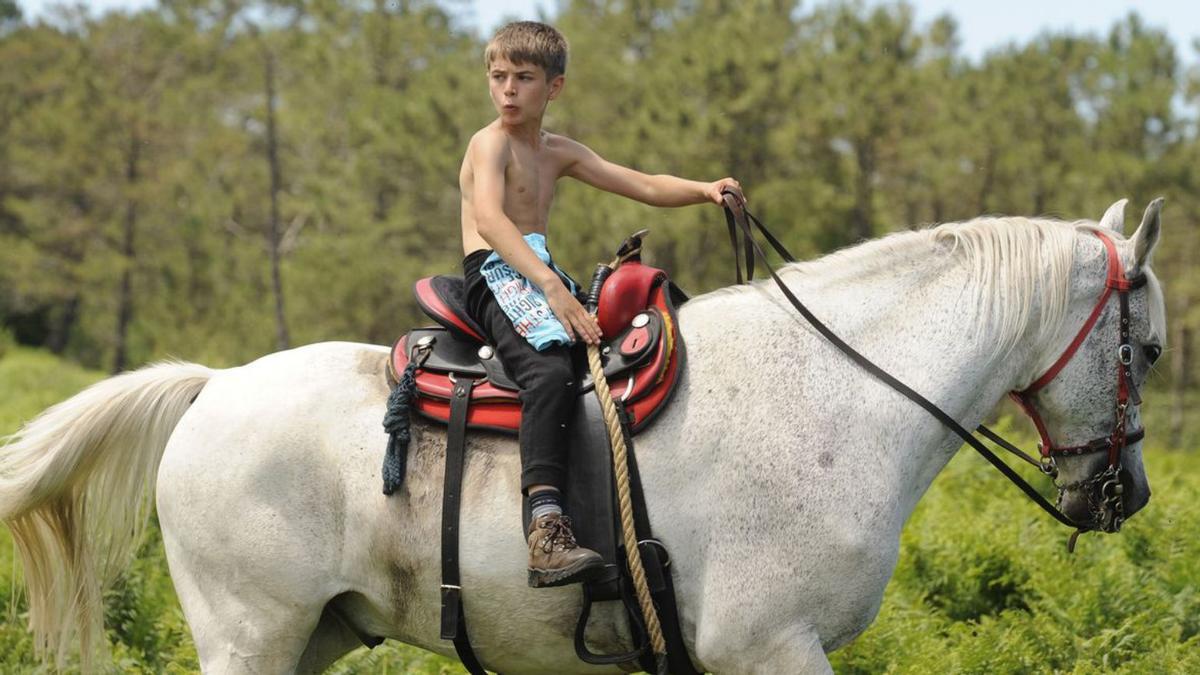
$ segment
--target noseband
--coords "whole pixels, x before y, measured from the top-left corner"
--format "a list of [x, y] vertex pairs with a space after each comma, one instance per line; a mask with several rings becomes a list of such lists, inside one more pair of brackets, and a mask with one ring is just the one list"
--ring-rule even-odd
[[[1131, 369], [1134, 351], [1130, 339], [1129, 292], [1146, 285], [1146, 277], [1143, 273], [1127, 279], [1114, 244], [1109, 236], [1099, 231], [1092, 231], [1103, 242], [1106, 252], [1108, 270], [1105, 288], [1087, 320], [1066, 349], [1047, 371], [1024, 390], [1010, 393], [1011, 397], [1032, 420], [1041, 438], [1039, 445], [1042, 470], [1053, 477], [1057, 475], [1055, 457], [1066, 455], [1081, 455], [1107, 451], [1108, 462], [1105, 469], [1091, 478], [1059, 486], [1059, 505], [1066, 491], [1074, 489], [1085, 489], [1094, 516], [1105, 531], [1118, 531], [1124, 516], [1122, 497], [1123, 489], [1119, 479], [1121, 468], [1121, 452], [1126, 446], [1144, 439], [1144, 427], [1127, 432], [1128, 405], [1140, 405], [1141, 399], [1133, 381]], [[1093, 439], [1080, 445], [1068, 446], [1056, 445], [1050, 437], [1045, 424], [1032, 401], [1033, 396], [1053, 380], [1074, 356], [1093, 329], [1115, 290], [1119, 305], [1119, 343], [1116, 356], [1117, 372], [1117, 390], [1114, 427], [1109, 435]]]

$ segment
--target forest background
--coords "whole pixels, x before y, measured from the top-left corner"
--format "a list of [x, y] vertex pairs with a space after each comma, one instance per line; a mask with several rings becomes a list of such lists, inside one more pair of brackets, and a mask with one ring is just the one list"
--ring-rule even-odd
[[[386, 343], [422, 319], [409, 290], [415, 278], [457, 270], [459, 259], [457, 170], [469, 136], [493, 117], [483, 77], [482, 38], [456, 21], [453, 4], [410, 0], [162, 0], [151, 10], [97, 15], [68, 10], [31, 25], [13, 0], [0, 0], [0, 352], [36, 365], [48, 353], [92, 370], [114, 372], [170, 356], [225, 367], [280, 349], [326, 339]], [[1164, 240], [1154, 264], [1165, 287], [1170, 325], [1166, 357], [1149, 386], [1147, 416], [1154, 449], [1166, 453], [1200, 447], [1195, 415], [1200, 285], [1200, 72], [1187, 67], [1197, 46], [1174, 44], [1165, 32], [1130, 13], [1101, 36], [1052, 32], [969, 59], [963, 55], [952, 16], [918, 24], [909, 4], [632, 0], [628, 2], [566, 0], [554, 18], [573, 48], [565, 95], [551, 106], [545, 127], [581, 140], [608, 158], [640, 169], [710, 179], [732, 174], [742, 181], [758, 214], [804, 259], [890, 231], [992, 213], [1098, 219], [1110, 202], [1131, 197], [1129, 221], [1154, 197], [1166, 196]], [[635, 229], [650, 227], [647, 257], [695, 295], [733, 281], [721, 214], [714, 207], [654, 210], [566, 181], [551, 216], [555, 256], [580, 277]], [[1176, 640], [1195, 649], [1195, 620]], [[0, 391], [23, 395], [13, 370]], [[19, 595], [8, 596], [11, 624], [22, 610]], [[1198, 466], [1186, 452], [1167, 466]], [[1182, 584], [1200, 582], [1192, 562]], [[931, 592], [914, 581], [916, 599]], [[80, 384], [96, 375], [63, 376]]]

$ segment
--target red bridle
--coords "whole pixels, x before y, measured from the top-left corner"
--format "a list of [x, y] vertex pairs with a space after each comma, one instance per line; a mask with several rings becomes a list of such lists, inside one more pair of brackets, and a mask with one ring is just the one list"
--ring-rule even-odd
[[[1113, 242], [1107, 235], [1099, 231], [1093, 231], [1102, 241], [1106, 249], [1108, 268], [1105, 289], [1086, 322], [1063, 353], [1046, 372], [1024, 390], [1009, 394], [1033, 421], [1041, 438], [1039, 448], [1045, 463], [1058, 455], [1077, 455], [1107, 450], [1108, 456], [1108, 470], [1119, 469], [1121, 450], [1128, 445], [1140, 441], [1144, 436], [1144, 427], [1131, 432], [1126, 432], [1127, 411], [1130, 404], [1139, 405], [1141, 401], [1132, 378], [1131, 366], [1134, 352], [1130, 342], [1129, 291], [1145, 286], [1146, 277], [1143, 273], [1131, 278], [1126, 277]], [[1118, 297], [1120, 316], [1117, 362], [1117, 391], [1114, 428], [1111, 434], [1077, 446], [1056, 446], [1051, 439], [1044, 423], [1032, 402], [1032, 396], [1054, 379], [1076, 353], [1093, 328], [1115, 290]]]

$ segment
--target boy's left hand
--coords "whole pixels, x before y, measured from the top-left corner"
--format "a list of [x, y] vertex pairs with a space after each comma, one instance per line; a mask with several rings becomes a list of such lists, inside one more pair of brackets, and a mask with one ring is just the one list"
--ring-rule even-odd
[[732, 191], [740, 198], [743, 204], [747, 201], [743, 193], [739, 182], [730, 176], [711, 183], [705, 189], [705, 193], [706, 197], [718, 205], [723, 206], [724, 204], [722, 193], [726, 191]]

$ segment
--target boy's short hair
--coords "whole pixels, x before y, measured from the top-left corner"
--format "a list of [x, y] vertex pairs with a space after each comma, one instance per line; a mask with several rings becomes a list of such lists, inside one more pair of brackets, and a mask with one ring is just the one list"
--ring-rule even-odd
[[566, 39], [558, 30], [544, 23], [529, 21], [520, 21], [507, 24], [496, 33], [485, 49], [485, 66], [489, 67], [496, 58], [504, 58], [516, 64], [534, 64], [544, 68], [548, 81], [565, 73], [567, 63], [568, 47]]

